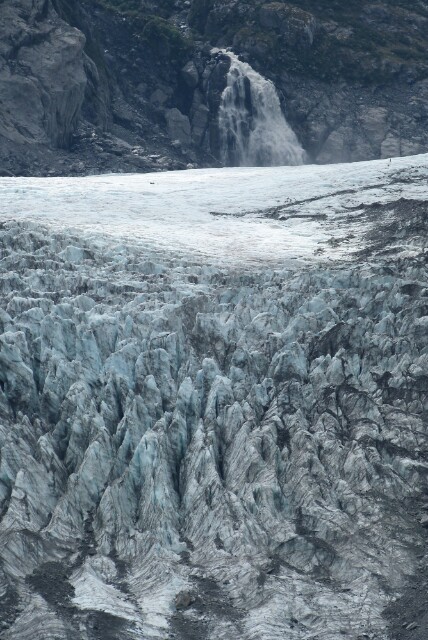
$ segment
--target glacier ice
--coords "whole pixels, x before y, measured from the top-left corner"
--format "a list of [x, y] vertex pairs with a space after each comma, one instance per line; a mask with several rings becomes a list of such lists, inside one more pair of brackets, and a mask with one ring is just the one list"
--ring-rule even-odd
[[[428, 565], [425, 527], [420, 524], [426, 500], [428, 466], [427, 417], [428, 403], [428, 283], [424, 233], [426, 229], [426, 157], [399, 160], [389, 179], [386, 162], [313, 169], [313, 182], [307, 179], [309, 167], [263, 170], [270, 193], [266, 196], [251, 170], [226, 170], [214, 175], [208, 192], [204, 172], [165, 176], [112, 176], [71, 180], [0, 179], [2, 199], [0, 296], [0, 637], [4, 640], [138, 639], [283, 640], [361, 638], [387, 640], [390, 636], [385, 610]], [[227, 242], [241, 227], [246, 241], [228, 261], [221, 243], [210, 243], [218, 229]], [[159, 189], [145, 215], [143, 192], [159, 180]], [[208, 213], [220, 206], [224, 195], [222, 217]], [[281, 242], [293, 230], [293, 242]]]

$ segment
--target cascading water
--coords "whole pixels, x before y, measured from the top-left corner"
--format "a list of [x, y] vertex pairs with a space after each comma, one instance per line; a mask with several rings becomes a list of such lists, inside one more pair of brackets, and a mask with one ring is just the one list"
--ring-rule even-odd
[[296, 136], [288, 124], [281, 110], [280, 102], [274, 84], [255, 71], [249, 64], [242, 62], [232, 53], [226, 52], [232, 62], [227, 77], [227, 86], [222, 95], [219, 113], [219, 129], [222, 160], [226, 166], [266, 166], [299, 165], [304, 163], [305, 153]]

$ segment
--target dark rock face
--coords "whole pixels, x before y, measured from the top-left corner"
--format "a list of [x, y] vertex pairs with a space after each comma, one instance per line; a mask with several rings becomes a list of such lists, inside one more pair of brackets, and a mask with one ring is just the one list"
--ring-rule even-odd
[[85, 41], [83, 34], [60, 19], [49, 3], [44, 0], [29, 1], [20, 0], [12, 2], [2, 2], [0, 13], [0, 92], [2, 103], [0, 111], [0, 133], [3, 139], [17, 145], [51, 144], [59, 148], [68, 146], [76, 126], [84, 98], [87, 81], [84, 65], [88, 63], [83, 52]]
[[[169, 108], [180, 106], [180, 70], [188, 60], [187, 45], [176, 29], [162, 18], [148, 15], [145, 20], [135, 25], [128, 19], [90, 3], [74, 3], [67, 0], [19, 1], [5, 0], [0, 7], [0, 27], [1, 31], [0, 62], [1, 101], [0, 106], [0, 170], [14, 174], [77, 174], [110, 171], [140, 171], [185, 168], [188, 163], [198, 159], [198, 153], [174, 148], [168, 133], [165, 114], [150, 97], [155, 90], [164, 91]], [[175, 91], [175, 103], [171, 103], [170, 98]]]
[[[228, 65], [210, 55], [211, 46], [230, 47], [276, 85], [286, 117], [308, 154], [309, 160], [324, 163], [414, 154], [428, 150], [427, 118], [428, 84], [428, 65], [426, 60], [428, 11], [424, 2], [410, 8], [400, 0], [348, 3], [307, 0], [288, 2], [263, 2], [259, 0], [194, 0], [190, 2], [124, 2], [52, 0], [3, 0], [0, 6], [0, 79], [1, 85], [0, 122], [0, 170], [18, 174], [77, 174], [110, 171], [145, 171], [219, 164], [218, 107]], [[168, 116], [173, 108], [190, 121], [184, 135], [177, 136]]]
[[243, 54], [258, 71], [272, 79], [283, 96], [286, 115], [312, 159], [318, 162], [347, 161], [420, 153], [428, 148], [426, 99], [428, 66], [426, 57], [428, 9], [423, 2], [411, 9], [404, 3], [393, 0], [381, 3], [338, 3], [303, 0], [292, 2], [226, 2], [214, 1], [204, 23], [204, 33], [214, 44], [232, 47], [236, 53]]

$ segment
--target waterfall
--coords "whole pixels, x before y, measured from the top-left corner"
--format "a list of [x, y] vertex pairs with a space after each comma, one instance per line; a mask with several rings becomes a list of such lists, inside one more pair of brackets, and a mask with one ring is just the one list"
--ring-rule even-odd
[[227, 79], [227, 85], [222, 94], [219, 112], [219, 125], [221, 158], [226, 166], [271, 166], [304, 164], [305, 153], [293, 131], [288, 124], [281, 110], [280, 102], [274, 84], [255, 71], [249, 64], [242, 62], [233, 53], [227, 52], [227, 56], [232, 60]]

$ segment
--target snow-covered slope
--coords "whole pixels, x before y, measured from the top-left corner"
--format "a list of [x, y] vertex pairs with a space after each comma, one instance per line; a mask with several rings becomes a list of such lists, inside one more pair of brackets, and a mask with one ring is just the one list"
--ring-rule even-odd
[[175, 255], [187, 255], [204, 260], [229, 263], [284, 264], [284, 260], [302, 258], [312, 262], [316, 256], [324, 254], [332, 258], [342, 257], [367, 244], [367, 233], [374, 222], [376, 227], [389, 221], [390, 210], [383, 216], [366, 209], [368, 205], [394, 202], [403, 197], [410, 199], [424, 199], [428, 192], [428, 156], [423, 155], [391, 160], [340, 165], [266, 168], [236, 168], [217, 170], [199, 170], [137, 175], [114, 175], [80, 178], [53, 178], [1, 179], [0, 184], [0, 214], [13, 218], [53, 223], [60, 229], [71, 228], [100, 233], [135, 241], [149, 249], [172, 250]]
[[4, 640], [144, 640], [175, 638], [179, 640], [310, 640], [423, 638], [426, 629], [423, 586], [427, 577], [426, 526], [428, 458], [428, 288], [426, 243], [428, 157], [342, 166], [205, 171], [137, 176], [106, 176], [71, 180], [0, 179], [0, 268], [0, 637]]

